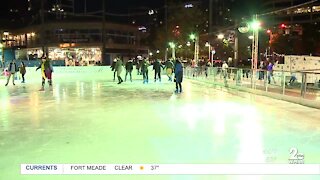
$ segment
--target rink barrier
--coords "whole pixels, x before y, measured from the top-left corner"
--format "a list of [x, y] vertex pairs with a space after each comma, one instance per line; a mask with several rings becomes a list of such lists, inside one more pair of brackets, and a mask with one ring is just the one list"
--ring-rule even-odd
[[[240, 68], [228, 68], [225, 72], [220, 68], [214, 67], [210, 67], [206, 70], [208, 75], [206, 78], [206, 72], [205, 68], [197, 68], [185, 67], [185, 77], [193, 81], [218, 86], [225, 87], [229, 89], [233, 89], [237, 92], [241, 91], [259, 95], [261, 95], [276, 99], [282, 100], [315, 108], [320, 109], [320, 85], [318, 77], [320, 77], [320, 73], [316, 72], [301, 72], [274, 71], [272, 77], [266, 70], [256, 70], [254, 71], [250, 69]], [[289, 83], [293, 73], [296, 79], [293, 83]], [[268, 82], [268, 77], [270, 77], [271, 83]]]

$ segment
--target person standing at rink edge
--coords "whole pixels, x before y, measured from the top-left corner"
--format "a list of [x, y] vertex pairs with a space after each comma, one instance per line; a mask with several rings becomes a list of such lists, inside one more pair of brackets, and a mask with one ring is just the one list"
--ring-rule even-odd
[[40, 91], [44, 91], [45, 81], [47, 79], [48, 79], [48, 83], [51, 91], [52, 89], [52, 76], [53, 68], [51, 62], [48, 58], [44, 57], [41, 60], [41, 62], [40, 66], [35, 70], [41, 69], [42, 81], [42, 86], [40, 90]]
[[7, 79], [7, 83], [4, 85], [7, 86], [10, 80], [10, 79], [12, 75], [12, 79], [13, 85], [15, 85], [15, 81], [14, 83], [15, 77], [15, 73], [18, 72], [18, 69], [14, 59], [13, 58], [12, 63], [11, 61], [8, 67], [8, 70], [9, 74]]
[[183, 73], [183, 67], [180, 61], [181, 60], [176, 60], [175, 65], [175, 71], [174, 69], [175, 77], [176, 89], [175, 93], [182, 93], [182, 89]]

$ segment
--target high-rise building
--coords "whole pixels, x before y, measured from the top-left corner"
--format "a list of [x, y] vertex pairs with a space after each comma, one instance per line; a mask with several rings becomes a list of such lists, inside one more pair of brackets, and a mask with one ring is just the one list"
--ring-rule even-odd
[[293, 24], [316, 23], [320, 21], [320, 3], [318, 2], [315, 3], [302, 5], [303, 4], [307, 2], [304, 0], [267, 0], [269, 1], [265, 1], [262, 5], [262, 9], [264, 10], [264, 13], [269, 13], [267, 17], [269, 25], [270, 24], [280, 24], [282, 23]]
[[229, 26], [233, 24], [234, 24], [231, 13], [231, 9], [232, 3], [235, 1], [231, 0], [209, 0], [209, 31], [214, 31], [222, 28], [223, 27]]

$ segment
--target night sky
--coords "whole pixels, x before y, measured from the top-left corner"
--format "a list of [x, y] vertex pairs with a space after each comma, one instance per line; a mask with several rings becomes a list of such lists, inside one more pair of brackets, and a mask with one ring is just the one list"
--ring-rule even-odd
[[[164, 6], [164, 0], [106, 0], [107, 11], [111, 13], [116, 13], [125, 14], [129, 12], [139, 12], [144, 11], [141, 9], [151, 9], [160, 8]], [[248, 15], [257, 11], [260, 0], [229, 0], [234, 1], [233, 6], [234, 12], [240, 16], [244, 15]], [[9, 9], [14, 8], [22, 9], [26, 9], [27, 5], [27, 0], [1, 0], [0, 13], [0, 20], [5, 20], [15, 15], [9, 12]], [[87, 7], [88, 11], [96, 11], [101, 10], [101, 0], [87, 0]], [[75, 0], [76, 12], [83, 12], [84, 6], [84, 0]], [[24, 10], [27, 12], [20, 12], [20, 16], [27, 16], [28, 11]], [[39, 4], [40, 4], [40, 0], [30, 0]], [[209, 0], [197, 0], [202, 1], [207, 4]], [[57, 0], [46, 0], [49, 2], [54, 2]]]

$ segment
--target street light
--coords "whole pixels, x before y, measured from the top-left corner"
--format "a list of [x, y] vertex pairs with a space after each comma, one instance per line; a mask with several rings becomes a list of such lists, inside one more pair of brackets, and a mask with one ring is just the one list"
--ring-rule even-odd
[[172, 50], [172, 59], [175, 60], [176, 59], [175, 54], [175, 49], [176, 45], [172, 42], [169, 42], [169, 45]]
[[196, 39], [196, 35], [194, 34], [190, 34], [189, 37], [191, 40], [195, 40]]
[[220, 34], [216, 37], [218, 37], [218, 39], [224, 39], [224, 34]]
[[189, 35], [189, 38], [195, 42], [195, 46], [194, 59], [196, 61], [198, 61], [199, 57], [198, 59], [199, 55], [199, 40], [198, 36], [193, 33]]
[[[212, 61], [211, 54], [211, 44], [208, 42], [206, 42], [205, 46], [208, 47], [208, 53], [209, 51], [208, 56], [208, 60], [211, 60]], [[211, 62], [211, 63], [212, 63], [212, 62]]]
[[257, 31], [258, 30], [261, 28], [261, 22], [259, 22], [259, 21], [255, 19], [253, 22], [251, 22], [250, 26], [253, 31]]
[[262, 22], [258, 21], [257, 14], [256, 16], [255, 14], [254, 19], [250, 24], [250, 28], [253, 32], [252, 39], [252, 69], [256, 70], [257, 68], [258, 70], [258, 55], [259, 51], [258, 47], [259, 37], [259, 30], [261, 27], [261, 23]]

